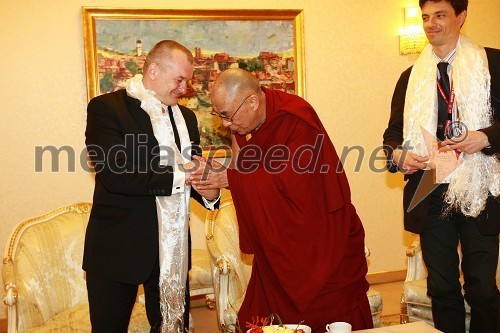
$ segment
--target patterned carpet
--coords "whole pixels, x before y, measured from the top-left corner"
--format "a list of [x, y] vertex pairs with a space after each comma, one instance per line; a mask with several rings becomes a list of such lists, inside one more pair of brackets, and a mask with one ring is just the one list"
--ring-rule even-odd
[[380, 316], [381, 320], [381, 326], [384, 327], [389, 326], [398, 325], [400, 321], [400, 317], [399, 314], [392, 314], [390, 315], [384, 315]]

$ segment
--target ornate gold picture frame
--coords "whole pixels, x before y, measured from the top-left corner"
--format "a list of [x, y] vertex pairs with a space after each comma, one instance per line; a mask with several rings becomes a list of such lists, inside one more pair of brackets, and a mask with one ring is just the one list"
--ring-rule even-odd
[[259, 78], [261, 84], [274, 89], [281, 89], [305, 97], [303, 22], [303, 10], [195, 10], [145, 9], [130, 9], [83, 7], [83, 26], [88, 100], [98, 95], [122, 88], [128, 79], [141, 71], [147, 51], [157, 42], [164, 39], [173, 39], [191, 49], [195, 58], [194, 75], [186, 96], [178, 102], [190, 108], [197, 114], [201, 137], [201, 145], [204, 151], [213, 147], [229, 145], [229, 135], [218, 118], [211, 116], [210, 89], [211, 84], [222, 71], [228, 68], [239, 67], [250, 71]]

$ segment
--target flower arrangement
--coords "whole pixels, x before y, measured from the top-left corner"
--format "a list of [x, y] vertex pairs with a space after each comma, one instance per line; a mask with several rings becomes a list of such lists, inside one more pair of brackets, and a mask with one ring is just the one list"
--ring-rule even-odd
[[[295, 329], [287, 327], [283, 324], [280, 317], [276, 314], [272, 314], [267, 317], [253, 317], [251, 323], [249, 322], [246, 323], [246, 328], [248, 329], [247, 333], [305, 333], [304, 330], [299, 328], [303, 321], [300, 322]], [[244, 333], [241, 328], [237, 325], [229, 325], [240, 333]], [[273, 324], [276, 315], [277, 321], [278, 319], [278, 324]], [[226, 328], [225, 332], [231, 332], [234, 330], [227, 330], [230, 328]]]

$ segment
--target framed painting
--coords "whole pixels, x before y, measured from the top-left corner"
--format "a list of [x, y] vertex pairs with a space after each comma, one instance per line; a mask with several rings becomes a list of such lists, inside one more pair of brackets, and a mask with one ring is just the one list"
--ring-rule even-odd
[[140, 74], [148, 51], [160, 40], [169, 39], [176, 40], [192, 51], [194, 58], [194, 73], [187, 92], [178, 102], [193, 110], [197, 115], [204, 155], [217, 156], [221, 149], [226, 151], [230, 144], [230, 133], [223, 127], [220, 118], [211, 116], [210, 86], [219, 74], [229, 68], [242, 68], [249, 71], [257, 77], [262, 85], [274, 89], [279, 89], [305, 97], [303, 23], [303, 10], [181, 10], [159, 9], [130, 9], [83, 7], [83, 26], [88, 100], [98, 95], [110, 92], [124, 87], [127, 80], [135, 75]]

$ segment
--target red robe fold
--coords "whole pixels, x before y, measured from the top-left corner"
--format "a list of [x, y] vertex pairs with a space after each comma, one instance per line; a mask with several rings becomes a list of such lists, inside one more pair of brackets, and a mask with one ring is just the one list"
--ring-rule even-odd
[[285, 323], [297, 323], [301, 321], [312, 327], [314, 332], [325, 332], [325, 324], [337, 321], [348, 321], [357, 329], [371, 328], [373, 324], [366, 295], [368, 284], [366, 280], [367, 265], [364, 253], [364, 229], [354, 207], [351, 203], [349, 185], [333, 145], [313, 108], [302, 98], [282, 92], [263, 88], [266, 95], [266, 120], [258, 130], [253, 132], [250, 141], [236, 134], [237, 143], [241, 149], [238, 156], [237, 169], [228, 170], [229, 184], [236, 210], [239, 224], [240, 245], [242, 252], [254, 254], [253, 270], [244, 301], [238, 314], [240, 328], [257, 316], [266, 316], [276, 312]]

